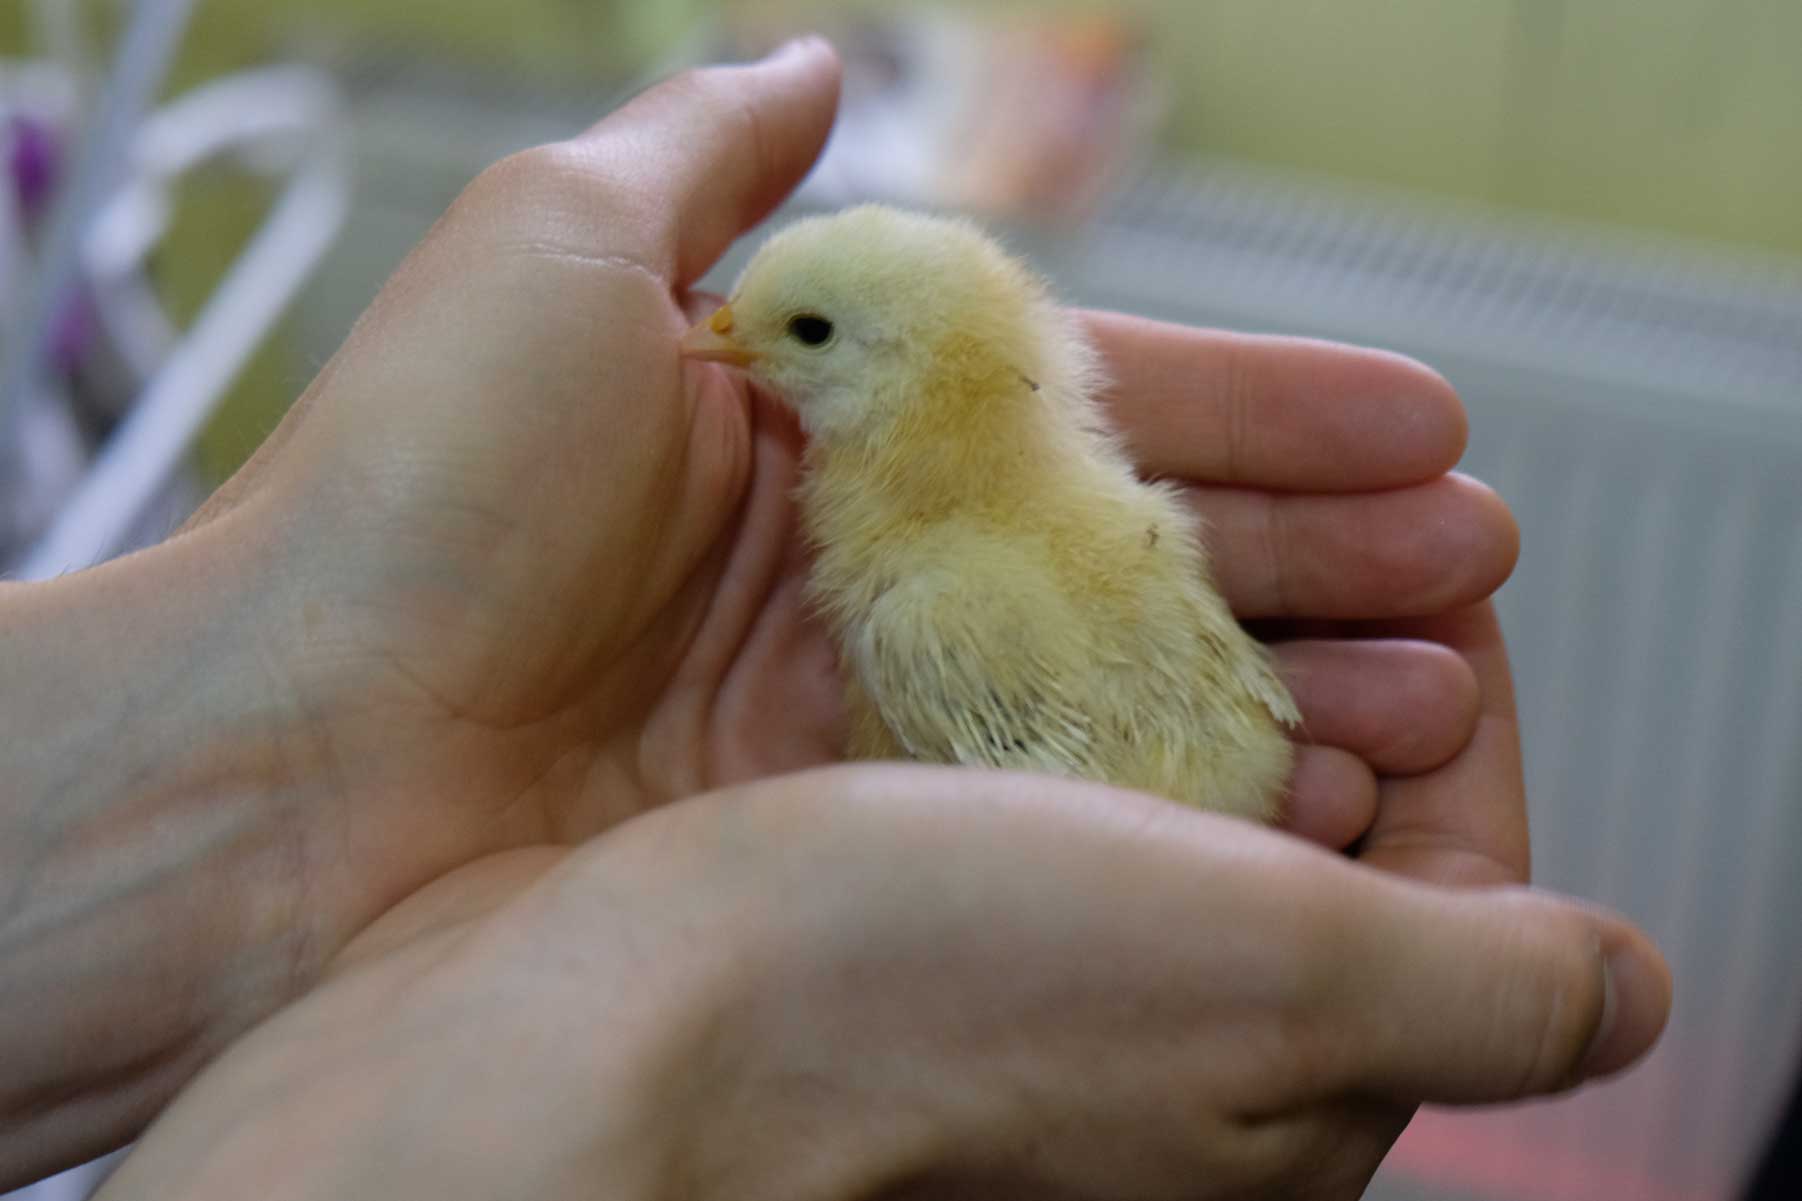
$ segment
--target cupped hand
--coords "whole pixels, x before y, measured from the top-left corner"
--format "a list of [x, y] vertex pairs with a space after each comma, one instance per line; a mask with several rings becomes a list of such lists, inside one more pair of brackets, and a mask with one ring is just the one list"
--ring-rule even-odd
[[880, 765], [820, 769], [721, 790], [646, 814], [572, 852], [548, 847], [493, 856], [428, 888], [366, 931], [323, 985], [229, 1050], [158, 1120], [103, 1197], [308, 1197], [715, 1198], [837, 1201], [856, 1197], [1353, 1198], [1361, 1194], [1411, 1104], [1503, 1102], [1559, 1091], [1626, 1066], [1656, 1038], [1670, 1000], [1664, 966], [1642, 936], [1615, 918], [1520, 888], [1452, 891], [1373, 870], [1279, 833], [1096, 785], [983, 772]]
[[[255, 589], [257, 654], [306, 730], [284, 746], [288, 774], [330, 784], [308, 813], [296, 860], [314, 898], [333, 898], [312, 945], [327, 951], [404, 894], [475, 855], [518, 845], [579, 840], [648, 807], [711, 787], [832, 761], [838, 753], [840, 695], [829, 646], [799, 601], [803, 566], [790, 501], [798, 448], [795, 429], [729, 371], [677, 358], [692, 283], [805, 174], [832, 124], [839, 70], [828, 47], [807, 41], [754, 66], [694, 71], [644, 93], [585, 135], [507, 159], [478, 179], [409, 258], [274, 436], [192, 522], [185, 539], [214, 546]], [[1487, 596], [1512, 566], [1515, 533], [1505, 510], [1481, 485], [1445, 473], [1461, 454], [1465, 421], [1455, 396], [1435, 374], [1392, 355], [1295, 340], [1240, 337], [1095, 314], [1092, 325], [1116, 381], [1109, 400], [1148, 470], [1192, 483], [1224, 590], [1245, 617], [1399, 619], [1440, 612]], [[1479, 682], [1458, 654], [1424, 641], [1301, 641], [1281, 650], [1315, 743], [1296, 774], [1293, 829], [1345, 846], [1377, 821], [1378, 778], [1426, 778], [1468, 744], [1479, 707]]]
[[[0, 1176], [14, 1179], [124, 1139], [226, 1041], [310, 987], [348, 939], [430, 883], [431, 905], [392, 912], [380, 925], [398, 955], [406, 912], [489, 914], [515, 872], [670, 801], [836, 758], [840, 696], [828, 646], [799, 603], [804, 566], [789, 501], [799, 449], [794, 427], [726, 371], [677, 359], [697, 277], [804, 174], [831, 126], [838, 72], [829, 49], [810, 42], [755, 66], [694, 72], [648, 92], [580, 138], [512, 157], [477, 179], [401, 269], [275, 434], [172, 543], [98, 571], [9, 592], [8, 620], [41, 633], [7, 642], [19, 680], [44, 667], [73, 682], [48, 709], [14, 817], [21, 864], [73, 885], [14, 918], [34, 930], [38, 996], [96, 979], [79, 1006], [20, 1006], [9, 1049], [39, 1047], [0, 1101], [33, 1121], [0, 1149]], [[1466, 431], [1456, 396], [1432, 372], [1392, 355], [1297, 340], [1244, 337], [1093, 313], [1088, 319], [1114, 378], [1108, 401], [1147, 472], [1183, 481], [1206, 522], [1215, 573], [1237, 612], [1284, 636], [1277, 652], [1306, 718], [1288, 828], [1373, 865], [1434, 881], [1488, 883], [1525, 878], [1525, 824], [1508, 671], [1487, 597], [1512, 568], [1515, 530], [1493, 494], [1453, 474]], [[748, 794], [729, 789], [687, 812], [718, 815]], [[1278, 836], [1205, 823], [1231, 846]], [[851, 839], [886, 831], [825, 825]], [[55, 797], [51, 823], [29, 802]]]

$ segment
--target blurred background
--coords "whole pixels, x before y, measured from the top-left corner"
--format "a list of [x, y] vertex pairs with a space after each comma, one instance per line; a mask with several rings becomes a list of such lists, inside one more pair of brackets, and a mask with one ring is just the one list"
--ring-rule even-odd
[[[273, 428], [396, 263], [471, 176], [508, 151], [578, 131], [649, 80], [690, 62], [748, 56], [805, 29], [832, 34], [849, 60], [844, 116], [790, 214], [876, 198], [982, 213], [1075, 301], [1198, 323], [1372, 342], [1426, 359], [1457, 384], [1473, 415], [1466, 469], [1496, 486], [1520, 515], [1525, 551], [1501, 604], [1520, 678], [1539, 881], [1622, 909], [1656, 935], [1677, 969], [1677, 1011], [1660, 1051], [1627, 1077], [1554, 1103], [1479, 1112], [1422, 1112], [1370, 1190], [1375, 1199], [1700, 1201], [1740, 1196], [1802, 1065], [1802, 74], [1802, 7], [1784, 0], [1265, 0], [837, 5], [670, 0], [0, 0], [0, 563], [27, 579], [80, 566], [164, 535]], [[38, 1198], [83, 1196], [98, 1169], [39, 1186]], [[745, 245], [709, 281], [728, 281]]]

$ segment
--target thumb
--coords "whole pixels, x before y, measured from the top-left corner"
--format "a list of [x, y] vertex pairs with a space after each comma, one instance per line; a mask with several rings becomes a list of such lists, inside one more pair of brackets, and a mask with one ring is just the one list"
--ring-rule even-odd
[[1614, 916], [1549, 895], [1519, 888], [1451, 893], [1430, 886], [1398, 883], [1393, 905], [1379, 909], [1350, 933], [1344, 951], [1356, 969], [1343, 974], [1344, 988], [1330, 1001], [1337, 1020], [1353, 1024], [1335, 1042], [1353, 1057], [1345, 1091], [1373, 1093], [1411, 1102], [1496, 1103], [1559, 1091], [1620, 1070], [1647, 1053], [1663, 1029], [1671, 1001], [1671, 975], [1661, 955], [1643, 933]]
[[576, 141], [614, 181], [637, 180], [640, 197], [648, 202], [642, 215], [654, 227], [645, 241], [662, 260], [652, 264], [680, 289], [702, 275], [739, 235], [756, 224], [800, 182], [820, 154], [836, 114], [841, 70], [837, 55], [823, 39], [807, 38], [787, 44], [759, 62], [742, 66], [714, 66], [687, 71], [648, 89]]

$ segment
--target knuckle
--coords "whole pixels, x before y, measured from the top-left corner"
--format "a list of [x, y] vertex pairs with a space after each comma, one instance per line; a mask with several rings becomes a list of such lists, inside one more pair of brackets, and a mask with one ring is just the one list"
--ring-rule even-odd
[[574, 201], [590, 198], [598, 185], [590, 164], [578, 147], [570, 143], [548, 143], [516, 152], [498, 161], [482, 172], [466, 191], [460, 203], [493, 209], [500, 213], [543, 208], [564, 209]]
[[463, 191], [447, 218], [492, 246], [538, 248], [599, 258], [637, 247], [654, 221], [656, 206], [648, 196], [634, 192], [625, 174], [611, 169], [605, 151], [585, 141], [547, 143], [513, 153], [488, 167]]
[[1544, 927], [1542, 951], [1531, 958], [1537, 967], [1523, 979], [1521, 986], [1527, 993], [1522, 1011], [1528, 1016], [1528, 1029], [1522, 1032], [1523, 1042], [1536, 1047], [1517, 1086], [1516, 1095], [1525, 1096], [1561, 1090], [1576, 1083], [1581, 1059], [1601, 1027], [1605, 1005], [1603, 953], [1599, 936], [1582, 918], [1568, 914]]

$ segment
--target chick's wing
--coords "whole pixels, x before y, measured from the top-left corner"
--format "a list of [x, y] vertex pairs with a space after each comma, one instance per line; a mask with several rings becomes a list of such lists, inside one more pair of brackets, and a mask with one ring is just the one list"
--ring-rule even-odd
[[1031, 578], [978, 571], [928, 573], [900, 582], [883, 594], [847, 646], [857, 682], [902, 750], [922, 761], [1082, 775], [1091, 763], [1094, 737], [1092, 719], [1077, 702], [1082, 674], [1066, 635], [1073, 620], [1066, 603], [1054, 591], [1033, 587]]

